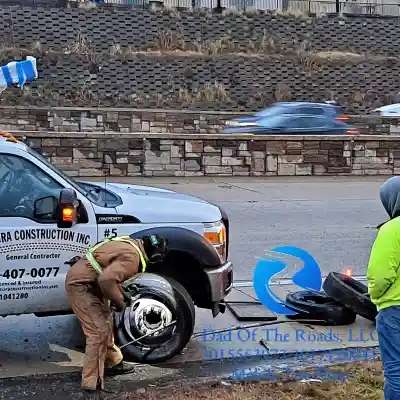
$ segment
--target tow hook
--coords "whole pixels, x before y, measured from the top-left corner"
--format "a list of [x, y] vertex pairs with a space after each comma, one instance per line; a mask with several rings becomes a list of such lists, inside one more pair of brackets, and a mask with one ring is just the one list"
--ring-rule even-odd
[[226, 309], [226, 305], [224, 301], [221, 301], [218, 305], [219, 310], [222, 314], [225, 313]]

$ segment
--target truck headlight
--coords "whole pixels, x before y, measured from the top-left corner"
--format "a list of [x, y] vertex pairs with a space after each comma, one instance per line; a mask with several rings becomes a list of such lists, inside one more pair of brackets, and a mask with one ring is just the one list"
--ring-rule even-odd
[[227, 242], [226, 234], [226, 230], [225, 226], [222, 221], [211, 223], [204, 223], [204, 231], [203, 235], [214, 247], [220, 256], [222, 262], [226, 262], [226, 240]]

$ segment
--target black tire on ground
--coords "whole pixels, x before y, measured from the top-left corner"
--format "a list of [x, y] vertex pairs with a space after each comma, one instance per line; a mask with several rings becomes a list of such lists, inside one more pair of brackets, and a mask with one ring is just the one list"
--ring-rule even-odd
[[[177, 320], [174, 327], [166, 328], [166, 333], [161, 335], [161, 339], [153, 338], [144, 339], [133, 344], [127, 346], [122, 349], [124, 357], [127, 361], [132, 361], [147, 364], [154, 364], [164, 362], [172, 358], [183, 350], [189, 341], [193, 333], [195, 324], [195, 308], [191, 297], [185, 288], [175, 280], [169, 277], [164, 277], [154, 274], [146, 273], [145, 279], [147, 280], [145, 286], [140, 287], [140, 293], [142, 297], [151, 298], [155, 299], [166, 305], [173, 314], [173, 320]], [[127, 332], [123, 323], [120, 323], [115, 329], [115, 338], [118, 345], [122, 346], [133, 340]], [[129, 309], [125, 309], [122, 313], [122, 320], [123, 322], [125, 312]]]
[[[333, 326], [348, 325], [354, 323], [356, 317], [356, 313], [340, 304], [323, 292], [301, 291], [287, 294], [286, 300], [287, 306], [293, 306], [293, 309], [299, 313], [292, 316], [288, 316], [289, 319], [298, 320], [296, 319], [318, 320], [325, 321], [323, 322], [315, 322], [316, 325], [328, 325]], [[305, 312], [299, 312], [298, 310], [301, 310]]]
[[324, 281], [323, 288], [326, 293], [335, 300], [353, 311], [357, 314], [371, 321], [375, 321], [378, 312], [376, 306], [371, 301], [368, 295], [368, 289], [366, 285], [346, 275], [335, 272], [331, 272]]

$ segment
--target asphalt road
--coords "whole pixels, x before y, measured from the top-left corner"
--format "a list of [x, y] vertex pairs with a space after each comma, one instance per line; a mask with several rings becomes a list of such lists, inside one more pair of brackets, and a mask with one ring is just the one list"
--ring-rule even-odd
[[[227, 212], [231, 222], [231, 247], [230, 257], [235, 267], [235, 280], [250, 280], [258, 257], [263, 257], [266, 251], [278, 246], [289, 245], [300, 247], [312, 254], [319, 264], [324, 276], [331, 271], [341, 271], [345, 268], [352, 267], [353, 274], [365, 275], [370, 249], [376, 234], [375, 226], [388, 219], [379, 199], [379, 188], [386, 178], [364, 177], [301, 178], [297, 177], [288, 179], [256, 178], [225, 178], [197, 180], [186, 180], [169, 178], [140, 180], [139, 184], [146, 184], [183, 192], [200, 197], [223, 207]], [[296, 265], [288, 258], [287, 277]]]

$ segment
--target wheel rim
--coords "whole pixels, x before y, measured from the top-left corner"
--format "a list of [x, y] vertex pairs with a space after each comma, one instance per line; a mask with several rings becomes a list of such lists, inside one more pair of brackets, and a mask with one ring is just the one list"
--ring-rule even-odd
[[174, 331], [174, 327], [165, 327], [173, 321], [174, 316], [171, 310], [163, 303], [153, 298], [138, 298], [125, 310], [124, 317], [124, 327], [131, 340], [135, 340], [145, 335], [149, 335], [135, 343], [135, 345], [148, 346], [152, 347], [157, 346], [167, 341], [172, 335]]

